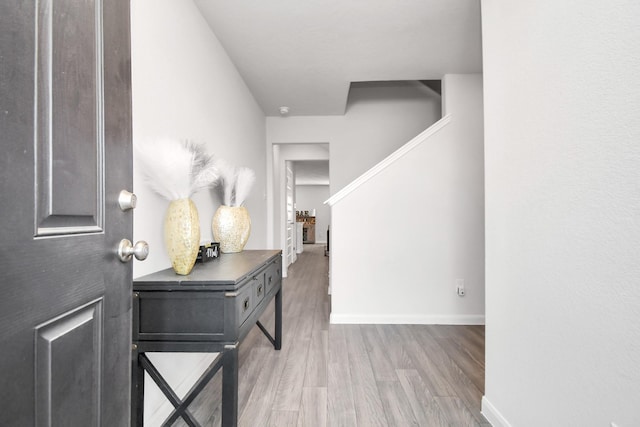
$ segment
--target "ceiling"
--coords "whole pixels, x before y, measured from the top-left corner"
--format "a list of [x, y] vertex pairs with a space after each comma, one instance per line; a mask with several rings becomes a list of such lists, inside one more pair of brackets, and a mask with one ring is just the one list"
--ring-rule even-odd
[[350, 82], [400, 80], [436, 80], [448, 73], [473, 73], [482, 71], [480, 0], [244, 0], [240, 1], [218, 0], [194, 0], [267, 116], [278, 116], [281, 105], [289, 107], [291, 115], [344, 115]]

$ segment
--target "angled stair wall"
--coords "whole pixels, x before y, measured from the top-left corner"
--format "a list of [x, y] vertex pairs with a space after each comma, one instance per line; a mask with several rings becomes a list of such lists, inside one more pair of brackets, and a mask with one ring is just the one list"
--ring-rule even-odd
[[[445, 116], [431, 127], [330, 198], [327, 202], [332, 207], [331, 242], [331, 283], [332, 303], [331, 322], [336, 323], [400, 323], [475, 324], [484, 322], [484, 224], [482, 84], [481, 75], [447, 75], [443, 81], [443, 107]], [[458, 297], [455, 291], [458, 280], [464, 280], [466, 291], [465, 297]]]

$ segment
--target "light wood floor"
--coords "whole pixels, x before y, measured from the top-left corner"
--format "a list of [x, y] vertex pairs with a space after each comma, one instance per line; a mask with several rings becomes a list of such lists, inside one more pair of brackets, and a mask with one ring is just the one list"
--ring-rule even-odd
[[[329, 325], [328, 258], [324, 256], [324, 247], [319, 245], [305, 245], [305, 250], [289, 270], [289, 277], [283, 281], [283, 348], [276, 352], [256, 326], [239, 347], [239, 425], [249, 427], [278, 426], [306, 427], [323, 426], [332, 427], [415, 426], [438, 427], [491, 426], [480, 413], [480, 402], [484, 389], [484, 326], [378, 325]], [[220, 426], [220, 375], [218, 375], [189, 409], [205, 426]], [[261, 320], [268, 330], [273, 330], [273, 302]]]

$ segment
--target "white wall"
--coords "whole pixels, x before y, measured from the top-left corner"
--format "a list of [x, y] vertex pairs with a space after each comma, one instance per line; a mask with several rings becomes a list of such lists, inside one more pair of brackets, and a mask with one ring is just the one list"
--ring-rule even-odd
[[[445, 127], [342, 199], [332, 202], [331, 261], [332, 323], [420, 323], [475, 324], [484, 322], [484, 229], [482, 75], [445, 75], [443, 95], [452, 121]], [[466, 296], [460, 298], [456, 293], [456, 279], [465, 280]]]
[[[186, 138], [205, 143], [209, 151], [233, 164], [247, 166], [256, 171], [257, 181], [246, 203], [252, 219], [252, 233], [246, 248], [264, 248], [266, 244], [266, 178], [265, 117], [235, 67], [191, 0], [182, 1], [160, 0], [133, 0], [131, 4], [132, 30], [133, 144], [162, 137]], [[148, 241], [151, 249], [148, 260], [134, 264], [134, 277], [171, 266], [163, 244], [162, 224], [168, 202], [151, 192], [145, 182], [137, 164], [134, 160], [134, 189], [138, 197], [138, 206], [134, 213], [134, 239]], [[195, 195], [194, 200], [199, 211], [202, 240], [212, 240], [211, 219], [220, 202], [217, 197], [205, 191]]]
[[629, 427], [640, 425], [640, 46], [640, 2], [586, 0], [582, 2], [485, 0], [482, 5], [484, 58], [486, 137], [486, 380], [483, 410], [495, 426], [611, 426]]
[[[332, 195], [399, 147], [406, 143], [441, 117], [441, 98], [424, 86], [414, 82], [388, 82], [365, 87], [351, 88], [347, 110], [344, 116], [267, 117], [267, 144], [288, 143], [330, 143], [330, 187]], [[278, 208], [275, 204], [272, 219], [277, 229]]]
[[326, 244], [326, 233], [330, 220], [330, 207], [323, 203], [329, 198], [330, 194], [328, 185], [296, 185], [296, 202], [297, 210], [302, 211], [306, 210], [310, 211], [314, 209], [316, 210], [315, 242], [318, 244]]
[[349, 98], [344, 123], [335, 139], [331, 141], [331, 167], [330, 174], [332, 193], [344, 187], [397, 148], [403, 145], [442, 116], [442, 104], [440, 96], [435, 95], [431, 90], [416, 82], [391, 82], [376, 84], [370, 87], [352, 87], [349, 93]]
[[[266, 178], [265, 117], [225, 52], [191, 0], [131, 0], [132, 51], [133, 135], [135, 147], [140, 141], [164, 137], [187, 138], [205, 143], [209, 151], [234, 164], [247, 166], [254, 169], [258, 178], [246, 205], [252, 217], [252, 233], [246, 248], [264, 248], [266, 244]], [[168, 203], [149, 190], [134, 159], [134, 191], [138, 197], [138, 206], [134, 212], [134, 240], [146, 240], [150, 246], [150, 257], [144, 262], [134, 262], [134, 278], [171, 266], [164, 249], [162, 224]], [[212, 357], [186, 353], [181, 355], [162, 355], [156, 358], [159, 368], [179, 390], [187, 390]], [[217, 198], [206, 191], [193, 197], [199, 211], [202, 240], [212, 240], [211, 219], [219, 203]], [[154, 386], [149, 385], [146, 391], [145, 413], [146, 425], [159, 425], [171, 409], [171, 405], [160, 406], [166, 401]]]

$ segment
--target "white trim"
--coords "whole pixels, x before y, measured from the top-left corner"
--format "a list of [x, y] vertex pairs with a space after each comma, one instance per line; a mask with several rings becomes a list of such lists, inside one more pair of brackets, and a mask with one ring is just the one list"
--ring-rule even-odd
[[423, 142], [446, 126], [451, 120], [451, 115], [446, 115], [438, 121], [387, 157], [379, 163], [360, 176], [328, 199], [323, 203], [332, 206], [379, 173], [400, 158], [418, 146]]
[[330, 324], [425, 324], [436, 325], [440, 324], [445, 325], [485, 325], [485, 315], [406, 315], [402, 314], [392, 315], [366, 315], [356, 314], [352, 315], [346, 314], [338, 314], [330, 313]]
[[511, 427], [511, 425], [506, 419], [489, 401], [486, 396], [483, 396], [481, 403], [481, 411], [482, 415], [486, 418], [493, 427]]

